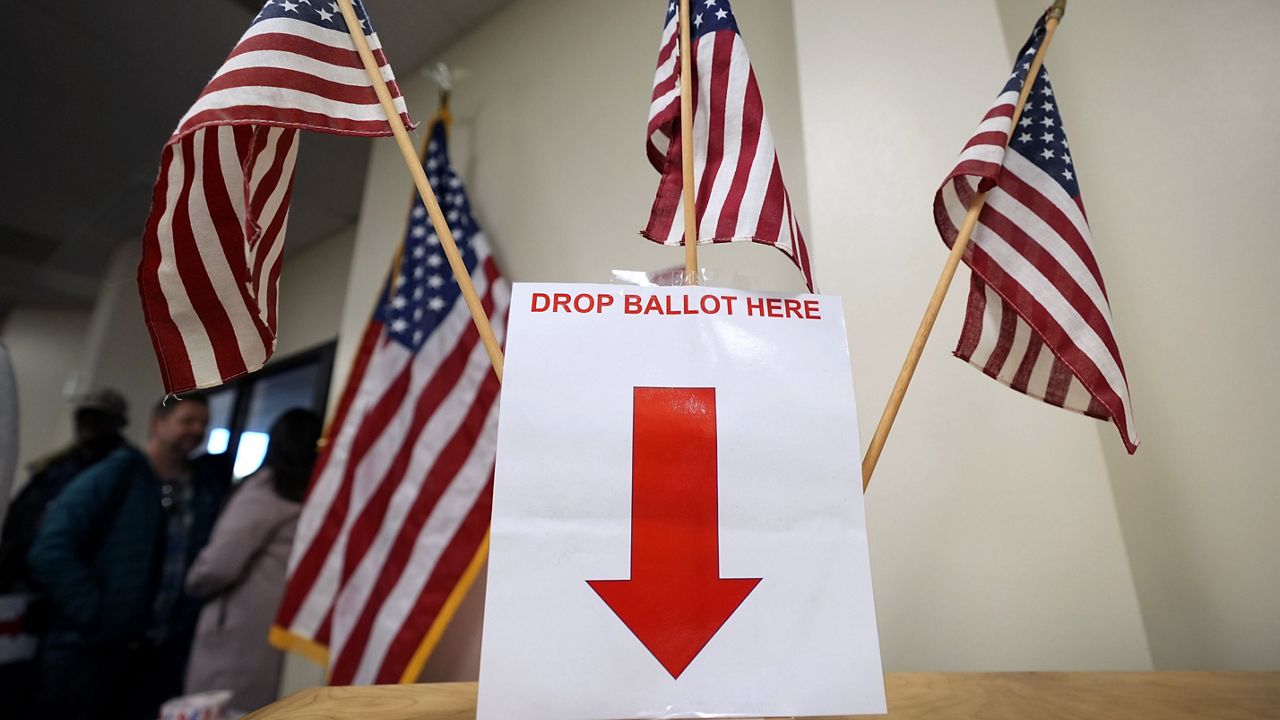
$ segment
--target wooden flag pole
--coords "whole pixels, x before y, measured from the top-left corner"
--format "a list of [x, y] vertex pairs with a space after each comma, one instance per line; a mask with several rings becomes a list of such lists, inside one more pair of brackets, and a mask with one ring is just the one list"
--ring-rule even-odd
[[337, 0], [351, 37], [374, 89], [417, 190], [423, 201], [451, 268], [498, 379], [502, 381], [504, 356], [445, 218], [440, 209], [421, 163], [392, 99], [389, 91], [363, 33], [363, 28], [350, 0]]
[[[862, 463], [863, 490], [866, 491], [888, 436], [956, 271], [966, 249], [985, 203], [987, 191], [975, 195], [968, 208], [966, 216], [958, 233], [888, 401]], [[1066, 0], [1055, 0], [1045, 24], [1045, 35], [1035, 55], [1024, 81], [1005, 141], [1007, 145], [1017, 125], [1057, 26], [1065, 11]]]
[[698, 229], [694, 189], [693, 114], [693, 94], [692, 90], [690, 14], [689, 0], [680, 0], [678, 21], [680, 37], [679, 43], [681, 70], [680, 80], [681, 92], [681, 148], [682, 152], [685, 268], [685, 281], [689, 286], [698, 284], [698, 268], [697, 251]]

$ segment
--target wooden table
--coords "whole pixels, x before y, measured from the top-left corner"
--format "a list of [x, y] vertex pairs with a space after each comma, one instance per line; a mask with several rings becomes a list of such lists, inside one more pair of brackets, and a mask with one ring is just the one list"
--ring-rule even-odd
[[[984, 720], [1059, 720], [1069, 718], [1141, 720], [1168, 720], [1212, 718], [1218, 720], [1280, 718], [1280, 673], [1141, 672], [1137, 673], [886, 673], [886, 686], [890, 720], [931, 720], [980, 718]], [[329, 687], [304, 690], [249, 716], [253, 720], [326, 720], [344, 718], [367, 720], [471, 720], [475, 717], [476, 683], [436, 684], [364, 687]]]

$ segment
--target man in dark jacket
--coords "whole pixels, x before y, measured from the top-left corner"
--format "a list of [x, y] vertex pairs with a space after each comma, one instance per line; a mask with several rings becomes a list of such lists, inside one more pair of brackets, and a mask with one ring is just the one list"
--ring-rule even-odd
[[53, 610], [53, 621], [41, 649], [40, 682], [34, 716], [54, 718], [111, 718], [153, 720], [164, 699], [179, 694], [199, 604], [181, 590], [188, 566], [207, 541], [224, 496], [224, 486], [190, 463], [188, 457], [202, 443], [208, 421], [207, 401], [199, 395], [158, 405], [152, 415], [145, 453], [126, 445], [74, 479], [47, 511], [28, 557], [30, 572]]

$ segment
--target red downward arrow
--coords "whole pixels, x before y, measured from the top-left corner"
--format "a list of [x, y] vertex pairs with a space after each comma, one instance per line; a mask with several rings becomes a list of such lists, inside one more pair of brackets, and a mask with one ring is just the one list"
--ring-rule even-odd
[[634, 388], [631, 579], [586, 581], [673, 677], [677, 679], [762, 579], [758, 578], [724, 579], [719, 576], [717, 484], [717, 439], [714, 388]]

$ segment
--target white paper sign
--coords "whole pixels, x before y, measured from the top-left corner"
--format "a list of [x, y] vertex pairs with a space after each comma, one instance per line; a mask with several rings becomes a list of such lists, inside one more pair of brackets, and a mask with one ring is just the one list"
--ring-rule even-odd
[[733, 290], [517, 283], [513, 290], [500, 420], [478, 708], [478, 720], [597, 720], [640, 717], [789, 716], [884, 713], [885, 705], [859, 470], [859, 439], [842, 310], [838, 297], [786, 296]]

